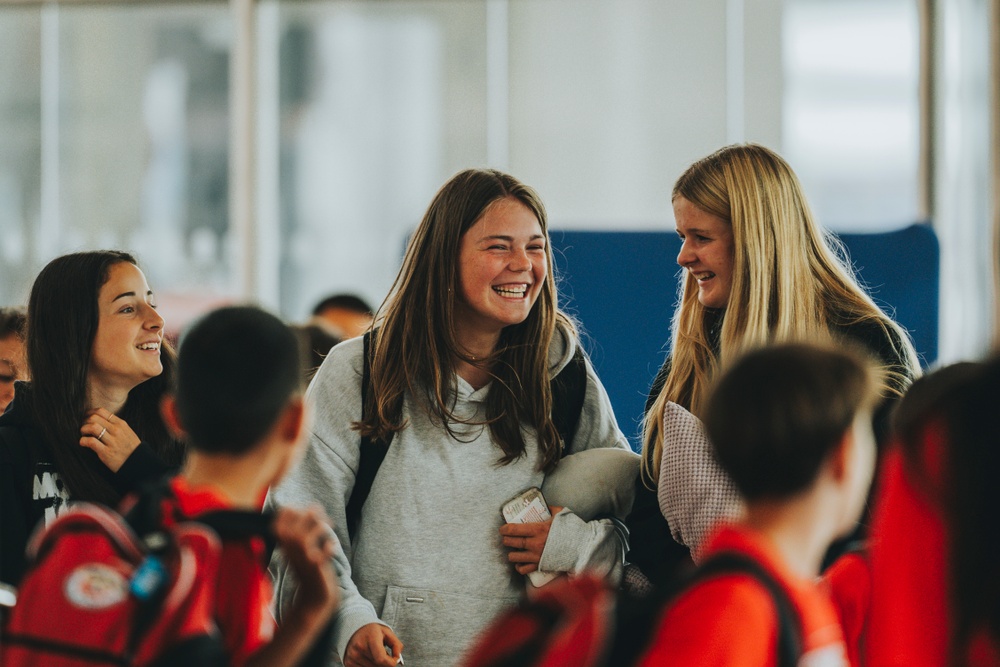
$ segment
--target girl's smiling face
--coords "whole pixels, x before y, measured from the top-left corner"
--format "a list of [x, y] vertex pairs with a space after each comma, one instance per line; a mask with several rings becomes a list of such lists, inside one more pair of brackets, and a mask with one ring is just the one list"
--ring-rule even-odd
[[153, 295], [142, 272], [130, 262], [120, 262], [110, 266], [108, 279], [100, 289], [98, 296], [98, 326], [92, 348], [88, 380], [91, 386], [128, 391], [148, 379], [159, 375], [163, 370], [160, 355], [164, 321], [156, 311]]
[[527, 318], [538, 297], [547, 275], [546, 239], [535, 213], [515, 198], [509, 197], [491, 204], [482, 216], [462, 236], [459, 249], [459, 298], [456, 305], [456, 321], [460, 329], [490, 335], [498, 335], [504, 327], [521, 323]]
[[699, 208], [683, 197], [678, 196], [673, 203], [678, 235], [682, 241], [682, 246], [676, 260], [698, 284], [698, 301], [707, 308], [725, 308], [728, 302], [732, 285], [734, 246], [732, 227], [729, 222]]

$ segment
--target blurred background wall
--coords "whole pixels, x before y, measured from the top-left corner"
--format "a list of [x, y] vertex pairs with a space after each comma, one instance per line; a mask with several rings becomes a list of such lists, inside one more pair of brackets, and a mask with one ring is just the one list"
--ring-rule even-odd
[[[556, 230], [671, 230], [671, 184], [690, 162], [730, 142], [757, 140], [781, 152], [798, 172], [821, 223], [839, 232], [889, 231], [918, 222], [931, 224], [941, 243], [941, 360], [981, 355], [993, 334], [994, 199], [997, 104], [991, 102], [990, 13], [996, 0], [234, 0], [229, 3], [146, 0], [141, 3], [11, 0], [0, 5], [0, 304], [24, 303], [34, 274], [57, 254], [83, 248], [120, 247], [136, 252], [172, 330], [215, 303], [251, 298], [297, 321], [326, 293], [350, 291], [378, 304], [392, 283], [406, 239], [438, 187], [457, 170], [476, 165], [508, 170], [540, 191]], [[675, 274], [674, 256], [662, 257], [662, 271]]]

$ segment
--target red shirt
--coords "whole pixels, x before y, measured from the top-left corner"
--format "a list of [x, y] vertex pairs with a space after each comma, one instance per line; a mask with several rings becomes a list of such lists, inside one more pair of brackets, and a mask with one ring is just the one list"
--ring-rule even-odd
[[864, 651], [872, 592], [872, 577], [870, 563], [866, 554], [850, 552], [840, 557], [823, 575], [822, 585], [828, 593], [835, 608], [844, 634], [849, 662], [856, 667], [863, 664], [861, 657]]
[[947, 665], [949, 647], [946, 536], [943, 520], [926, 495], [915, 488], [900, 451], [896, 449], [886, 454], [880, 485], [881, 492], [873, 518], [870, 542], [870, 558], [872, 582], [870, 610], [862, 663], [869, 667], [905, 666], [910, 667]]
[[[253, 653], [271, 640], [276, 625], [270, 610], [273, 591], [269, 575], [262, 564], [265, 546], [260, 538], [247, 541], [227, 541], [223, 542], [222, 563], [217, 589], [216, 606], [216, 619], [233, 666], [243, 665]], [[192, 517], [210, 511], [233, 508], [231, 504], [217, 489], [206, 486], [191, 489], [183, 477], [177, 476], [170, 481], [181, 515]]]
[[[777, 667], [778, 617], [772, 597], [763, 584], [746, 573], [713, 577], [682, 593], [667, 610], [659, 623], [652, 648], [639, 664], [643, 667], [657, 667], [673, 665], [688, 667]], [[762, 535], [738, 524], [719, 528], [706, 543], [704, 558], [720, 551], [733, 551], [750, 556], [764, 567], [784, 588], [800, 617], [804, 653], [798, 664], [802, 667], [847, 667], [847, 661], [842, 633], [830, 600], [814, 583], [792, 573], [773, 545]]]

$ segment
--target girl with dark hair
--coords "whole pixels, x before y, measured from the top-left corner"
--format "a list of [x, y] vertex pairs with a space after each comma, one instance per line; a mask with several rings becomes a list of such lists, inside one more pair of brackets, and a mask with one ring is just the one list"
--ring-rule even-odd
[[29, 298], [27, 328], [27, 355], [32, 374], [31, 383], [19, 383], [11, 409], [0, 417], [0, 528], [3, 537], [0, 552], [0, 580], [16, 585], [24, 569], [24, 550], [29, 534], [41, 522], [50, 523], [70, 499], [115, 505], [126, 492], [180, 463], [184, 448], [169, 435], [159, 415], [159, 400], [169, 384], [174, 358], [163, 338], [163, 319], [156, 311], [153, 293], [131, 255], [118, 251], [91, 251], [65, 255], [52, 260], [37, 276]]
[[[411, 240], [391, 294], [378, 313], [370, 342], [370, 385], [362, 406], [363, 339], [347, 340], [330, 351], [309, 388], [318, 416], [304, 461], [272, 494], [270, 502], [285, 506], [319, 502], [332, 519], [343, 550], [337, 554], [342, 602], [335, 643], [346, 667], [396, 664], [404, 642], [407, 665], [452, 666], [486, 623], [525, 594], [523, 575], [535, 571], [576, 571], [588, 568], [617, 575], [622, 565], [622, 544], [611, 520], [586, 521], [565, 508], [548, 521], [503, 526], [502, 504], [529, 487], [538, 486], [559, 463], [563, 442], [553, 421], [552, 377], [579, 358], [576, 327], [558, 309], [545, 211], [536, 192], [510, 176], [493, 170], [468, 170], [455, 175], [437, 194]], [[575, 453], [613, 454], [628, 449], [605, 392], [588, 361], [583, 356], [585, 391], [577, 428], [565, 447]], [[361, 436], [391, 443], [352, 535], [346, 529], [346, 507], [358, 475]], [[281, 564], [276, 566], [279, 607], [295, 595]]]

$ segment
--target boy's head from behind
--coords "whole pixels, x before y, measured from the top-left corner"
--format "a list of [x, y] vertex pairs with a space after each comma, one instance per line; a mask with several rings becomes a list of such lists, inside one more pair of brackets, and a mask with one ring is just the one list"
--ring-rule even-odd
[[247, 453], [272, 431], [294, 398], [301, 394], [300, 350], [297, 338], [290, 328], [274, 316], [256, 307], [224, 307], [209, 313], [192, 325], [181, 340], [177, 370], [175, 401], [177, 415], [192, 448], [202, 453], [240, 455]]
[[875, 453], [869, 413], [878, 397], [878, 384], [875, 372], [860, 356], [843, 349], [802, 344], [785, 344], [754, 351], [739, 360], [719, 378], [707, 402], [705, 425], [720, 464], [729, 474], [748, 503], [761, 500], [778, 501], [792, 498], [810, 489], [818, 478], [825, 463], [840, 450], [847, 437], [858, 439], [862, 450], [852, 458], [856, 468], [854, 486], [864, 487], [864, 491], [851, 491], [853, 503], [860, 505], [870, 483]]

